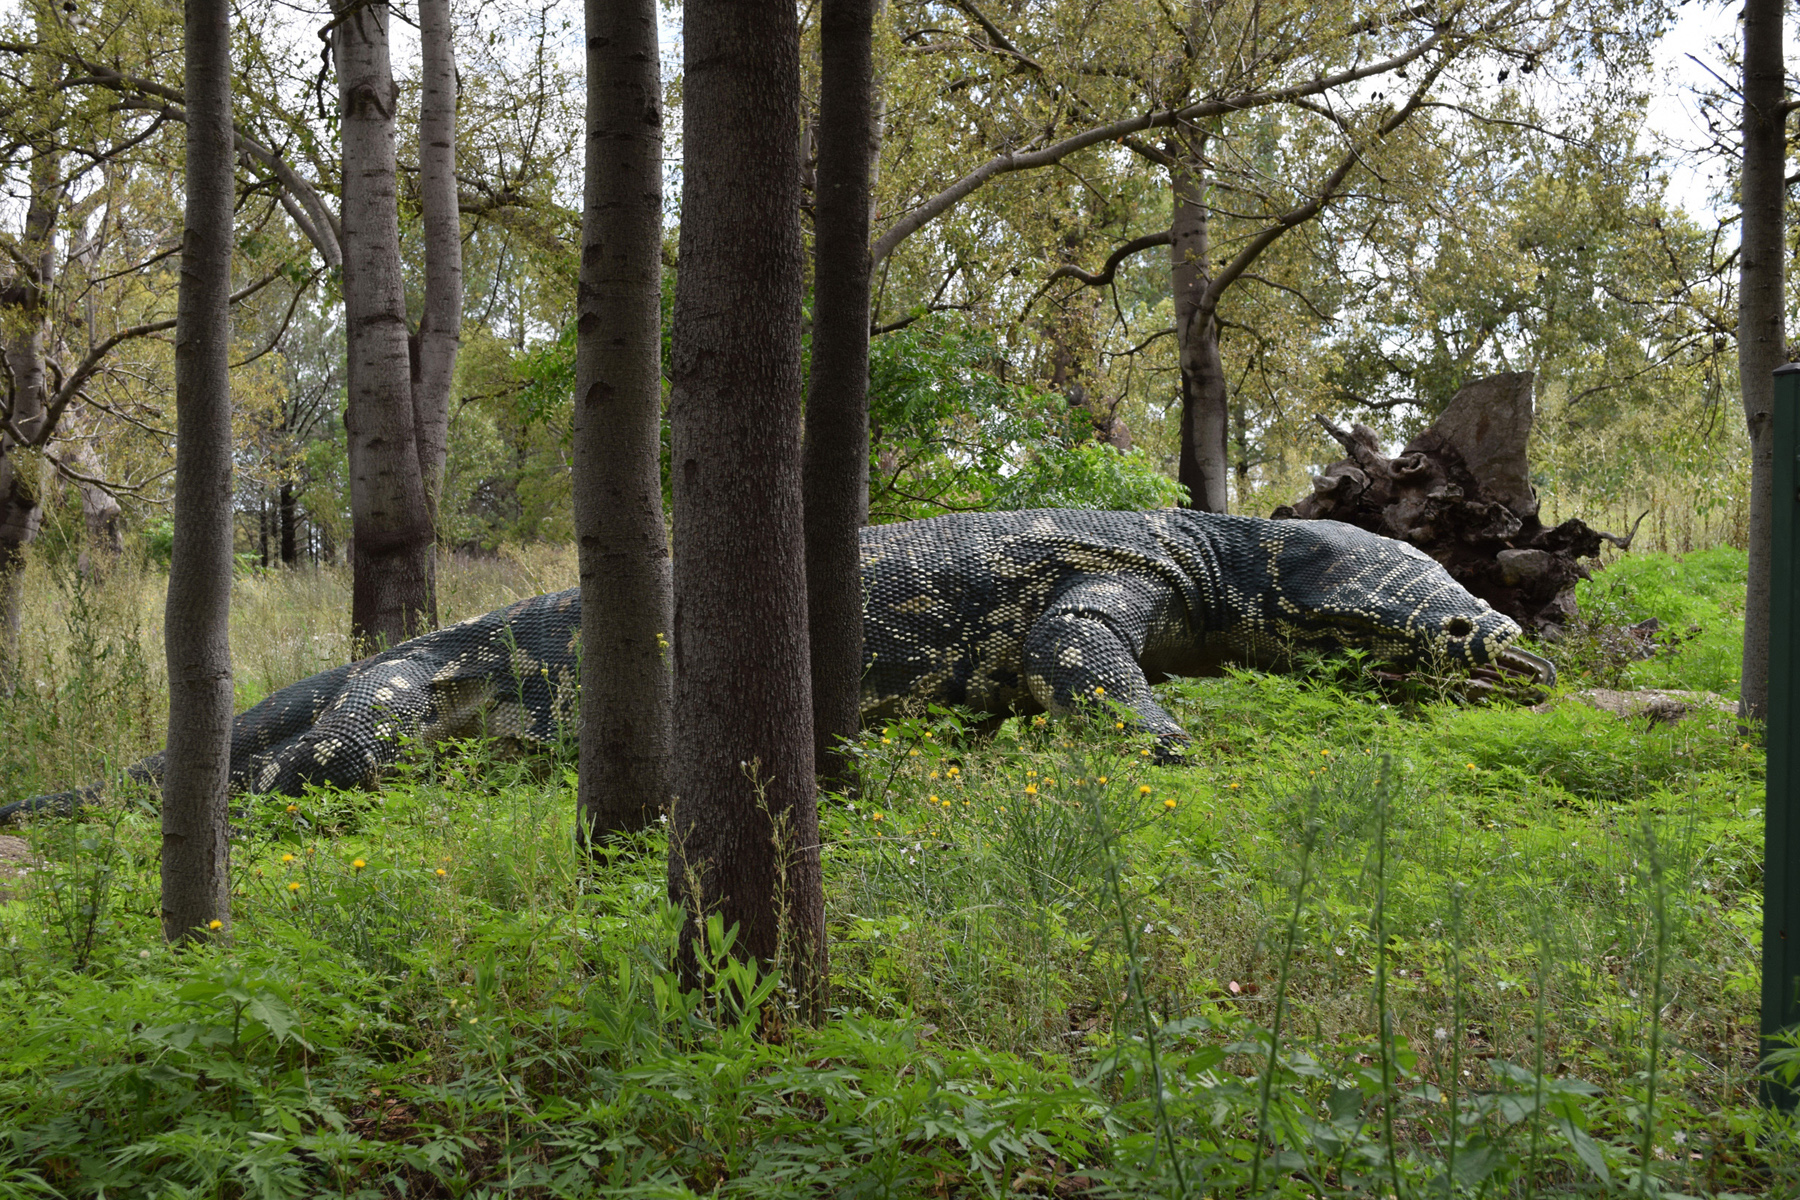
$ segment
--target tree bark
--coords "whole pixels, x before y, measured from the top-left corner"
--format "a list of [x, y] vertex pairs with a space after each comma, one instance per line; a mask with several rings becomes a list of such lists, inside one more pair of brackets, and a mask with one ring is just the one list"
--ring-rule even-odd
[[343, 174], [341, 216], [348, 386], [345, 421], [351, 485], [353, 562], [352, 635], [370, 649], [393, 645], [436, 626], [437, 616], [432, 576], [433, 530], [417, 445], [408, 338], [399, 247], [394, 130], [397, 91], [390, 69], [387, 4], [336, 0], [332, 48], [339, 79]]
[[859, 729], [863, 647], [859, 529], [867, 522], [869, 453], [868, 384], [870, 283], [869, 230], [873, 162], [876, 154], [872, 56], [873, 0], [825, 0], [821, 14], [821, 65], [819, 151], [814, 197], [814, 309], [810, 387], [806, 407], [802, 463], [815, 760], [828, 787], [847, 788], [854, 777], [844, 745]]
[[420, 184], [425, 257], [424, 303], [417, 337], [416, 370], [412, 387], [417, 450], [428, 512], [435, 532], [447, 449], [448, 412], [459, 346], [462, 305], [461, 229], [456, 176], [456, 125], [458, 94], [449, 0], [419, 0], [419, 20], [422, 60], [422, 89], [420, 109]]
[[214, 920], [230, 933], [227, 807], [233, 698], [228, 633], [232, 564], [232, 435], [229, 360], [234, 195], [229, 0], [186, 0], [184, 7], [186, 91], [186, 202], [176, 333], [177, 454], [174, 503], [174, 538], [165, 622], [166, 657], [170, 688], [169, 730], [163, 781], [161, 877], [161, 913], [164, 936], [171, 941], [203, 939]]
[[278, 498], [280, 559], [283, 565], [290, 568], [297, 565], [297, 500], [293, 483], [285, 480], [279, 487]]
[[1172, 141], [1170, 147], [1176, 165], [1170, 169], [1173, 199], [1171, 274], [1179, 352], [1181, 403], [1181, 441], [1177, 480], [1189, 490], [1189, 508], [1223, 514], [1228, 507], [1228, 445], [1229, 417], [1227, 388], [1219, 347], [1215, 300], [1211, 294], [1209, 219], [1204, 180], [1196, 163], [1185, 155], [1185, 148]]
[[[47, 145], [34, 146], [21, 249], [29, 267], [17, 270], [9, 287], [0, 293], [0, 336], [11, 381], [11, 426], [32, 443], [41, 440], [48, 396], [45, 356], [48, 337], [48, 297], [56, 279], [55, 226], [64, 194], [58, 155]], [[0, 681], [16, 659], [25, 551], [39, 533], [42, 517], [42, 459], [24, 454], [12, 430], [0, 430]]]
[[1781, 0], [1746, 0], [1743, 12], [1744, 63], [1743, 158], [1741, 181], [1741, 231], [1738, 347], [1740, 387], [1753, 452], [1749, 522], [1749, 561], [1739, 713], [1749, 719], [1766, 717], [1769, 641], [1773, 447], [1772, 443], [1773, 371], [1786, 361], [1784, 315], [1785, 84], [1783, 54], [1783, 12]]
[[671, 569], [662, 500], [660, 457], [661, 369], [662, 110], [656, 0], [586, 0], [587, 130], [575, 389], [573, 488], [582, 599], [582, 676], [578, 831], [584, 842], [650, 823], [669, 800], [671, 676], [667, 653], [673, 628]]
[[711, 913], [739, 931], [733, 954], [782, 967], [814, 1013], [823, 1002], [827, 969], [814, 778], [800, 454], [800, 325], [804, 264], [799, 224], [799, 84], [797, 12], [786, 0], [689, 1], [685, 7], [683, 214], [674, 324], [671, 418], [675, 513], [675, 796], [669, 876], [671, 895], [690, 914], [682, 946], [690, 975], [704, 967], [697, 939]]

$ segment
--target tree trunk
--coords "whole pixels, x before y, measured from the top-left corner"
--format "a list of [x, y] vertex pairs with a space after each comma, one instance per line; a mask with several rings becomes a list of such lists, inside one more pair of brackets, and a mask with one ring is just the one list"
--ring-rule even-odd
[[413, 403], [418, 455], [428, 511], [435, 531], [447, 450], [448, 412], [460, 339], [462, 304], [461, 230], [456, 177], [456, 123], [458, 96], [449, 0], [419, 0], [419, 21], [422, 61], [422, 90], [420, 108], [420, 184], [425, 257], [424, 305], [417, 336], [416, 373], [413, 380]]
[[[21, 255], [31, 266], [17, 270], [9, 287], [0, 295], [0, 327], [7, 369], [11, 375], [11, 425], [33, 443], [41, 438], [48, 394], [45, 358], [48, 329], [47, 299], [56, 279], [55, 226], [63, 195], [59, 157], [47, 146], [37, 146], [30, 172], [31, 186], [20, 245]], [[16, 660], [25, 550], [38, 534], [42, 517], [42, 460], [34, 454], [20, 454], [20, 446], [11, 431], [0, 431], [0, 673]]]
[[867, 521], [869, 445], [867, 387], [868, 383], [870, 282], [869, 234], [872, 163], [875, 157], [872, 54], [873, 0], [825, 0], [821, 15], [821, 75], [818, 161], [815, 191], [815, 252], [813, 340], [802, 463], [815, 758], [828, 787], [844, 788], [853, 781], [852, 762], [842, 749], [859, 729], [863, 647], [859, 529]]
[[1171, 276], [1179, 350], [1181, 402], [1181, 444], [1177, 479], [1188, 489], [1191, 509], [1224, 513], [1228, 503], [1228, 395], [1219, 347], [1215, 303], [1208, 300], [1210, 277], [1209, 215], [1203, 178], [1193, 159], [1184, 157], [1185, 148], [1172, 141], [1170, 147], [1179, 165], [1171, 170], [1173, 205]]
[[670, 406], [675, 517], [675, 809], [671, 824], [670, 891], [690, 916], [682, 946], [690, 975], [701, 970], [698, 922], [715, 913], [738, 930], [735, 955], [781, 966], [813, 1012], [820, 1011], [827, 977], [813, 755], [800, 452], [800, 325], [804, 264], [798, 217], [798, 37], [795, 7], [784, 0], [740, 0], [730, 6], [690, 0], [684, 8], [684, 173]]
[[1785, 90], [1783, 52], [1783, 12], [1780, 0], [1747, 0], [1743, 10], [1744, 66], [1743, 156], [1741, 183], [1741, 230], [1738, 344], [1740, 386], [1752, 448], [1748, 578], [1741, 680], [1741, 716], [1760, 720], [1766, 715], [1770, 609], [1770, 545], [1772, 522], [1772, 443], [1773, 371], [1785, 362], [1784, 307]]
[[170, 688], [169, 730], [162, 788], [161, 916], [164, 936], [171, 941], [204, 939], [213, 921], [228, 935], [230, 922], [227, 807], [233, 694], [228, 629], [232, 566], [232, 434], [229, 363], [230, 337], [229, 302], [233, 239], [234, 171], [228, 0], [187, 0], [184, 7], [186, 103], [186, 204], [176, 334], [177, 453], [174, 504], [174, 537], [165, 620], [166, 659]]
[[587, 0], [587, 131], [575, 394], [573, 487], [582, 595], [582, 674], [578, 834], [587, 842], [611, 832], [641, 828], [663, 811], [669, 798], [671, 682], [667, 653], [673, 628], [671, 577], [660, 474], [662, 157], [661, 95], [656, 0]]
[[283, 565], [290, 568], [297, 565], [298, 556], [296, 543], [297, 507], [294, 485], [291, 481], [285, 481], [279, 487], [278, 498], [280, 559]]
[[352, 635], [368, 649], [391, 646], [436, 626], [437, 617], [432, 576], [433, 532], [417, 447], [399, 244], [393, 119], [397, 95], [390, 68], [387, 4], [338, 0], [331, 44], [339, 78], [343, 169], [342, 230], [348, 393], [345, 419], [351, 486], [353, 558]]

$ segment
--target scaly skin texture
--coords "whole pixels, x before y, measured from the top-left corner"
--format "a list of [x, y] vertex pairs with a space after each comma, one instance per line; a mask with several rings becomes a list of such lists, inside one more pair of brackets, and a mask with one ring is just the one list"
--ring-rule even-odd
[[[1279, 667], [1297, 651], [1360, 648], [1387, 661], [1471, 666], [1497, 662], [1521, 631], [1514, 622], [1469, 594], [1427, 555], [1403, 543], [1331, 521], [1275, 521], [1174, 509], [1145, 513], [1062, 510], [959, 514], [862, 530], [862, 577], [866, 608], [863, 716], [876, 719], [929, 703], [961, 705], [990, 714], [1071, 712], [1093, 696], [1122, 706], [1175, 758], [1187, 736], [1150, 693], [1150, 684], [1171, 676], [1213, 674], [1227, 664]], [[370, 787], [411, 741], [482, 735], [542, 743], [573, 726], [580, 602], [574, 590], [522, 601], [285, 688], [235, 719], [231, 779], [235, 791], [298, 794], [308, 783]], [[97, 786], [0, 807], [0, 822], [40, 808], [65, 812], [98, 793]], [[127, 775], [148, 782], [160, 774], [160, 754], [130, 767]]]

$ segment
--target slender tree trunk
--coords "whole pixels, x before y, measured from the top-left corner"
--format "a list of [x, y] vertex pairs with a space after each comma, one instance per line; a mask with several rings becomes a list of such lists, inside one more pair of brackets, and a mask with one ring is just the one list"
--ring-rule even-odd
[[684, 173], [670, 407], [675, 515], [675, 807], [671, 830], [670, 893], [690, 914], [683, 950], [690, 973], [697, 971], [696, 919], [714, 913], [739, 931], [734, 954], [783, 966], [812, 1006], [822, 1004], [827, 976], [813, 755], [800, 452], [800, 322], [805, 263], [798, 221], [798, 37], [795, 7], [786, 0], [689, 1], [684, 10]]
[[875, 154], [872, 49], [875, 0], [825, 0], [821, 15], [822, 68], [815, 204], [814, 312], [810, 388], [806, 409], [802, 464], [815, 759], [828, 786], [842, 788], [853, 781], [851, 761], [842, 748], [859, 730], [863, 647], [859, 530], [867, 522], [869, 442], [867, 391], [870, 325], [870, 194]]
[[574, 497], [582, 599], [582, 678], [578, 831], [584, 840], [642, 827], [663, 811], [669, 800], [671, 675], [667, 652], [673, 629], [671, 575], [660, 475], [662, 158], [661, 93], [656, 0], [586, 0], [587, 126], [574, 423]]
[[[49, 147], [37, 146], [30, 170], [31, 187], [19, 249], [30, 267], [17, 270], [9, 287], [0, 293], [0, 337], [11, 382], [12, 426], [32, 444], [41, 441], [48, 394], [45, 358], [48, 335], [48, 297], [56, 276], [55, 226], [64, 194], [60, 176], [60, 158]], [[11, 431], [0, 430], [0, 672], [16, 659], [25, 551], [39, 533], [42, 516], [43, 465], [37, 456], [23, 453]]]
[[281, 561], [285, 567], [291, 568], [297, 565], [298, 556], [296, 540], [297, 530], [297, 506], [294, 486], [291, 481], [284, 481], [279, 487], [278, 506], [280, 533], [279, 545]]
[[348, 379], [346, 426], [351, 484], [353, 562], [352, 635], [371, 648], [393, 645], [437, 625], [431, 566], [434, 534], [418, 455], [398, 232], [394, 127], [397, 93], [390, 67], [387, 4], [337, 0], [332, 45], [339, 81], [343, 168], [342, 231]]
[[174, 539], [165, 621], [170, 710], [162, 805], [161, 911], [164, 936], [171, 941], [205, 938], [213, 920], [230, 933], [227, 809], [233, 691], [228, 636], [229, 601], [232, 578], [232, 439], [229, 357], [229, 306], [234, 202], [229, 0], [186, 0], [184, 8], [186, 103], [186, 200], [176, 336], [177, 453], [174, 504]]
[[1770, 609], [1770, 545], [1772, 522], [1772, 443], [1773, 371], [1786, 361], [1784, 325], [1784, 211], [1786, 164], [1782, 0], [1746, 0], [1743, 11], [1744, 65], [1743, 158], [1741, 181], [1741, 230], [1738, 347], [1740, 384], [1752, 449], [1748, 578], [1741, 680], [1741, 716], [1760, 720], [1766, 715]]
[[1171, 273], [1179, 351], [1181, 400], [1181, 442], [1178, 479], [1189, 491], [1189, 507], [1203, 511], [1226, 512], [1228, 502], [1228, 397], [1218, 340], [1219, 331], [1214, 308], [1207, 300], [1210, 273], [1209, 218], [1203, 177], [1191, 158], [1183, 157], [1186, 148], [1170, 143], [1180, 165], [1172, 169], [1173, 209]]
[[418, 13], [422, 58], [422, 89], [420, 109], [420, 184], [425, 256], [425, 301], [417, 337], [416, 372], [413, 382], [414, 418], [420, 467], [428, 509], [435, 531], [447, 450], [448, 412], [460, 339], [462, 299], [461, 229], [456, 178], [456, 123], [458, 94], [449, 0], [420, 0]]

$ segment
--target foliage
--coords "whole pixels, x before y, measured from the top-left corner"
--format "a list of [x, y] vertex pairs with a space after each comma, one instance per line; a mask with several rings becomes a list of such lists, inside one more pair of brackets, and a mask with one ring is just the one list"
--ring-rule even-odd
[[943, 322], [924, 320], [873, 341], [870, 366], [871, 520], [878, 523], [973, 509], [1051, 507], [1140, 509], [1167, 506], [1182, 497], [1182, 491], [1140, 453], [1122, 452], [1093, 441], [1085, 413], [1071, 412], [1065, 400], [1007, 381], [1007, 366], [990, 337], [960, 333]]
[[[1682, 555], [1627, 554], [1576, 587], [1580, 614], [1566, 642], [1582, 668], [1601, 676], [1605, 686], [1694, 689], [1736, 698], [1741, 664], [1746, 557], [1742, 550], [1723, 546]], [[1634, 639], [1626, 628], [1652, 620], [1656, 628]]]
[[[1195, 737], [1196, 766], [1159, 769], [1115, 714], [1010, 723], [982, 742], [957, 712], [927, 712], [871, 732], [861, 747], [862, 789], [823, 811], [836, 992], [832, 1018], [816, 1030], [793, 1024], [779, 980], [728, 961], [729, 930], [711, 929], [712, 984], [684, 991], [670, 964], [679, 914], [668, 909], [660, 831], [581, 862], [573, 846], [571, 766], [462, 746], [429, 752], [379, 792], [246, 800], [237, 819], [233, 942], [175, 954], [155, 925], [157, 819], [130, 805], [25, 831], [42, 863], [0, 904], [1, 1186], [19, 1194], [466, 1195], [978, 1195], [1759, 1194], [1790, 1184], [1797, 1132], [1756, 1105], [1761, 763], [1728, 722], [1649, 729], [1570, 703], [1546, 712], [1389, 698], [1357, 670], [1326, 663], [1300, 677], [1245, 673], [1166, 685], [1163, 698]], [[1645, 557], [1625, 578], [1646, 607], [1730, 590], [1730, 559]], [[55, 729], [3, 708], [0, 745], [43, 756], [119, 704], [105, 690], [65, 695]], [[302, 591], [299, 572], [260, 575], [238, 596], [241, 631], [342, 601]], [[451, 617], [503, 597], [484, 565], [443, 564]], [[50, 648], [62, 662], [77, 643], [129, 644], [133, 614], [113, 602]]]

